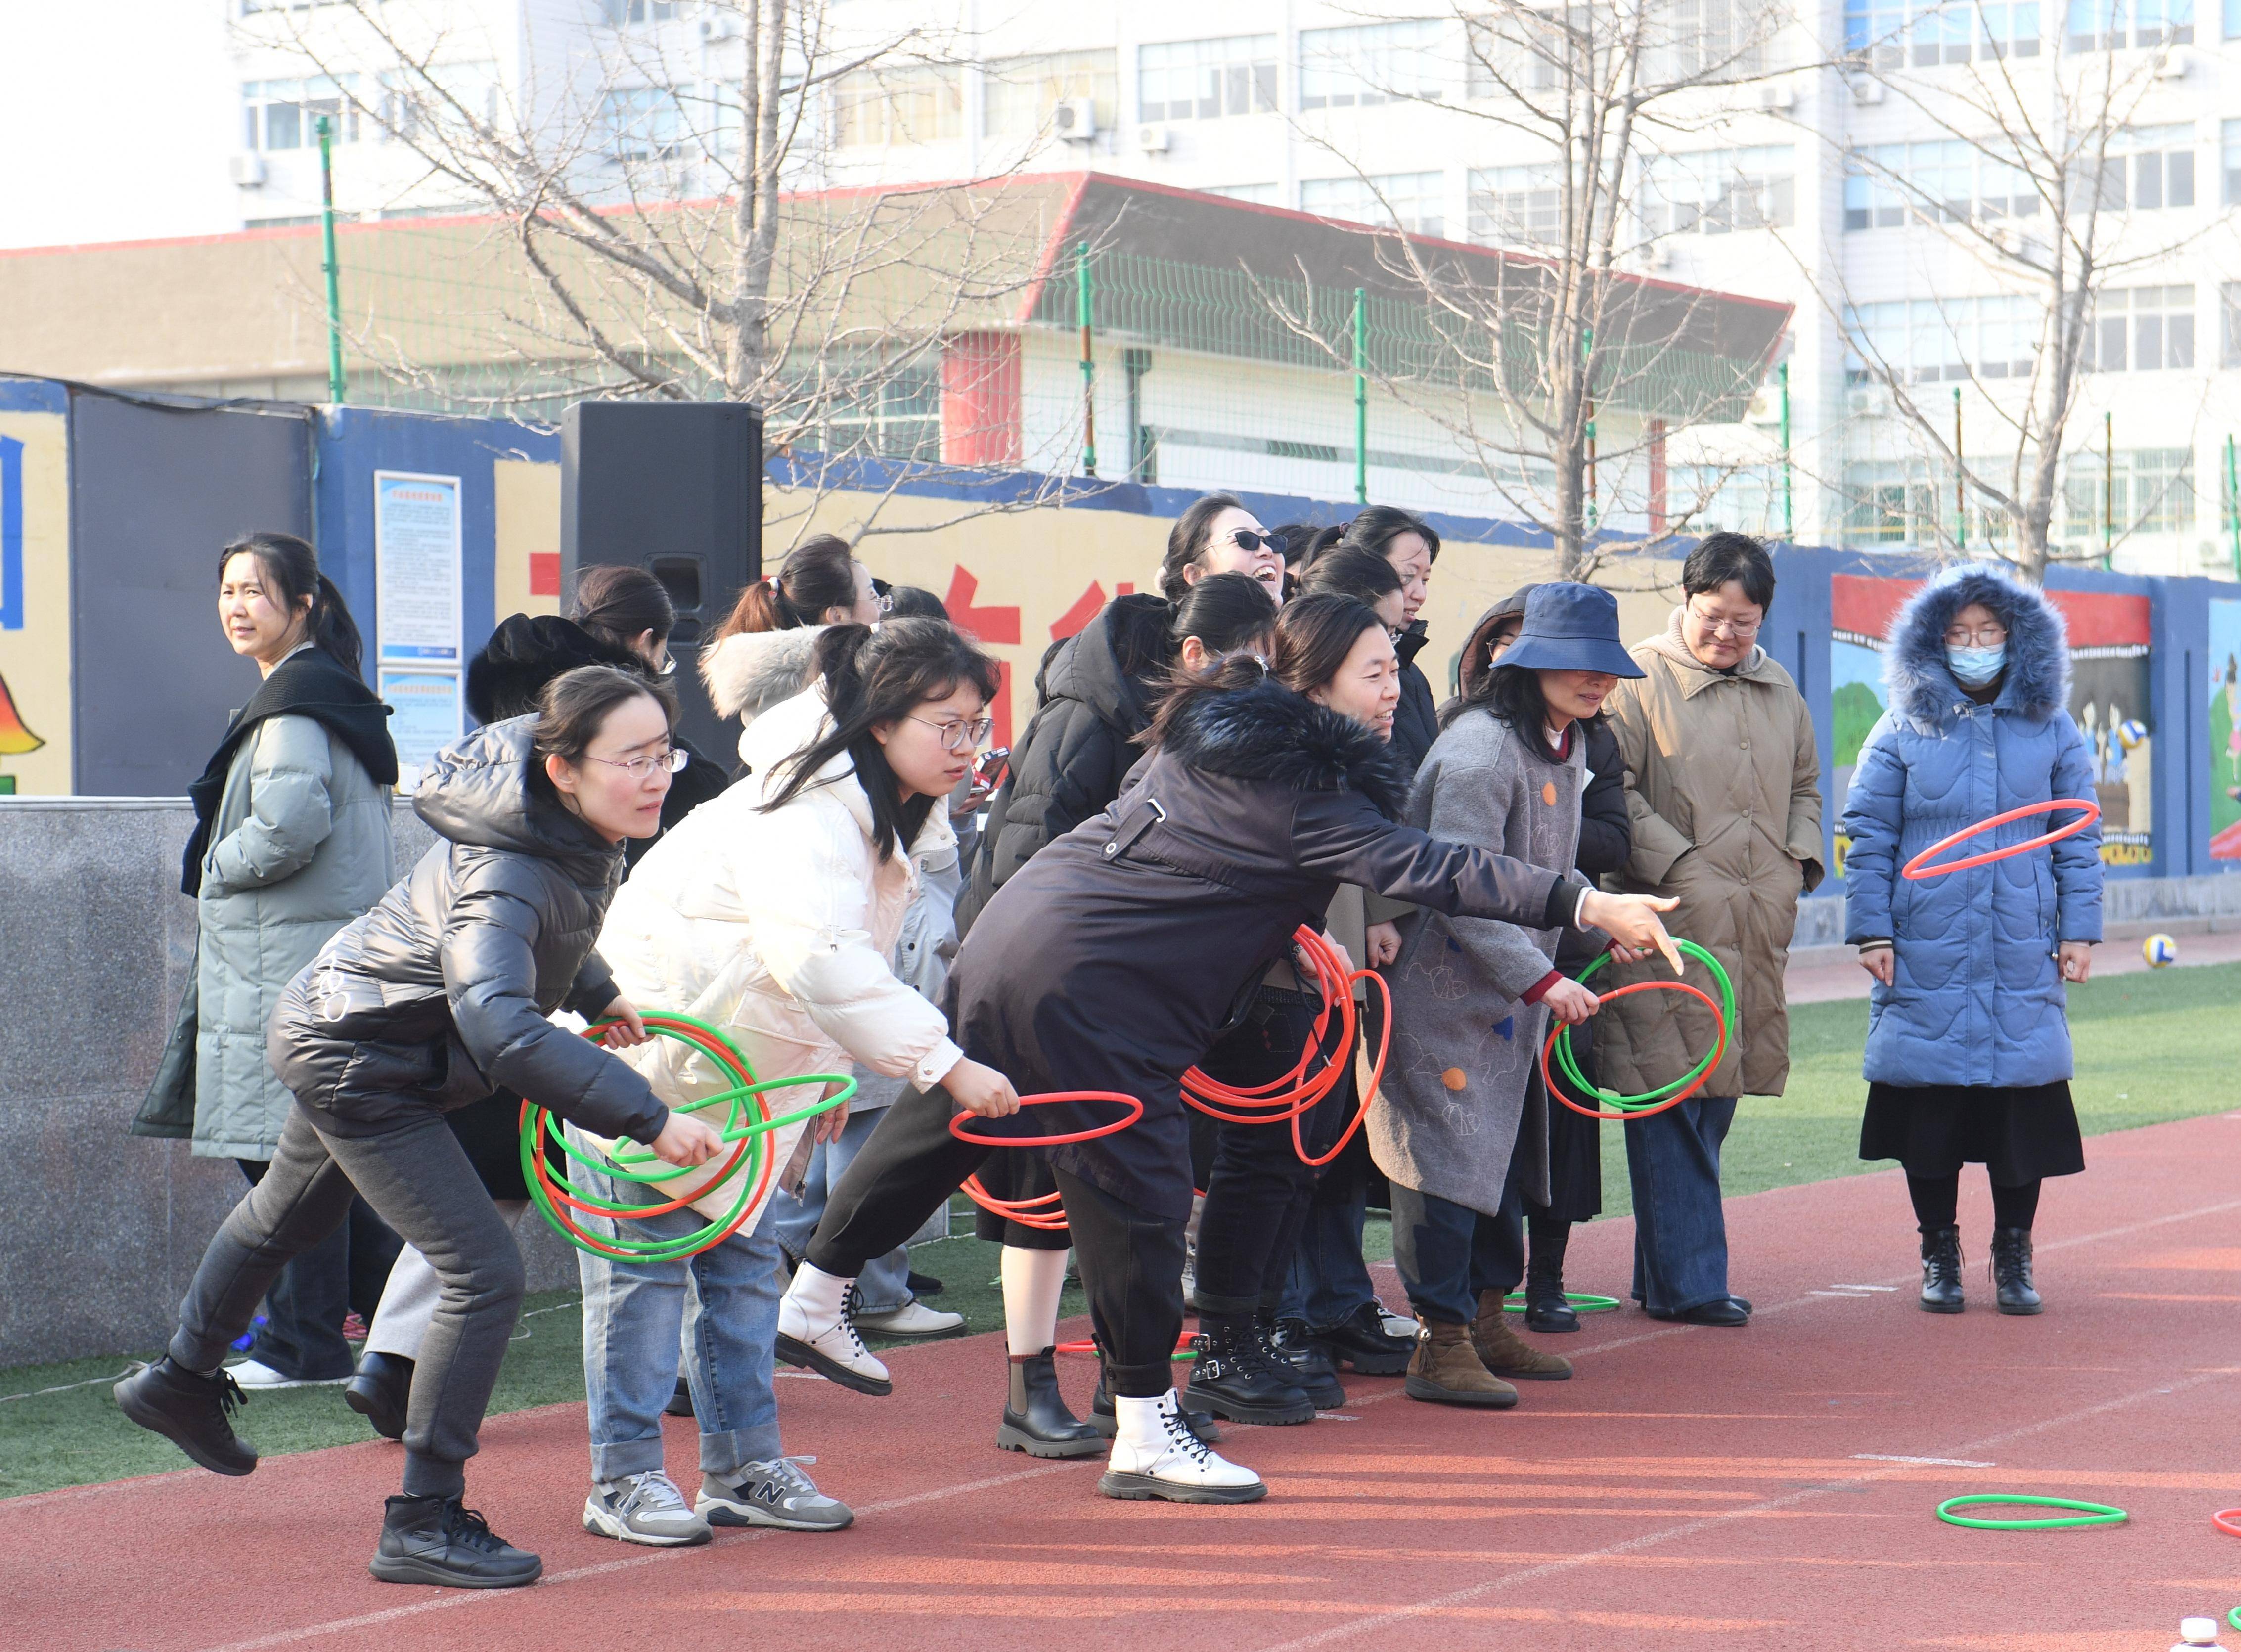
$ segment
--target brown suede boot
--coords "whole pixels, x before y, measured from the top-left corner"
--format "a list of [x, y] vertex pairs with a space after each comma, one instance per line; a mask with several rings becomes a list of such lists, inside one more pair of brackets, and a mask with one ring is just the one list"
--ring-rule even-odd
[[1518, 1395], [1513, 1386], [1488, 1372], [1474, 1349], [1468, 1327], [1420, 1319], [1417, 1343], [1403, 1385], [1409, 1397], [1434, 1402], [1492, 1408], [1508, 1408], [1515, 1406]]
[[1568, 1359], [1538, 1351], [1524, 1341], [1505, 1321], [1502, 1294], [1490, 1290], [1482, 1294], [1478, 1314], [1470, 1329], [1470, 1340], [1480, 1361], [1488, 1371], [1512, 1380], [1567, 1380], [1573, 1375], [1573, 1368]]

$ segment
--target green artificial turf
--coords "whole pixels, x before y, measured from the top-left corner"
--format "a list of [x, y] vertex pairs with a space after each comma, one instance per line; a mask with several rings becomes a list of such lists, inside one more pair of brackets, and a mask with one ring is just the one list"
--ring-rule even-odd
[[[2241, 964], [2109, 977], [2071, 990], [2070, 1007], [2078, 1066], [2073, 1090], [2084, 1132], [2097, 1135], [2231, 1107], [2238, 1041], [2232, 1006], [2241, 1001]], [[1883, 1168], [1856, 1158], [1858, 1122], [1866, 1089], [1859, 1073], [1867, 1005], [1859, 1000], [1797, 1007], [1791, 1011], [1791, 1074], [1785, 1096], [1746, 1098], [1724, 1150], [1724, 1187], [1734, 1195]], [[175, 1448], [126, 1422], [110, 1399], [109, 1382], [125, 1368], [127, 1355], [0, 1371], [0, 1497], [185, 1468]], [[582, 1398], [580, 1316], [573, 1292], [532, 1297], [507, 1356], [491, 1408], [493, 1415]], [[371, 1439], [371, 1429], [344, 1406], [337, 1388], [314, 1388], [254, 1396], [240, 1424], [267, 1455]], [[960, 1198], [952, 1227], [963, 1236], [913, 1247], [913, 1268], [942, 1280], [947, 1288], [931, 1304], [962, 1313], [972, 1332], [1001, 1328], [997, 1247], [970, 1237], [970, 1214]], [[1604, 1127], [1605, 1212], [1616, 1216], [1630, 1211], [1622, 1145], [1616, 1125]], [[1390, 1257], [1389, 1226], [1373, 1212], [1364, 1250], [1375, 1261]], [[1069, 1286], [1061, 1311], [1081, 1312], [1080, 1291]]]

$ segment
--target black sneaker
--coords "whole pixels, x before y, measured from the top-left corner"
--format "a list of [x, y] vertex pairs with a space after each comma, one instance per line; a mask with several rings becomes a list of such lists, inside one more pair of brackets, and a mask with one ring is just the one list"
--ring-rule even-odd
[[116, 1382], [111, 1392], [121, 1412], [132, 1421], [173, 1441], [197, 1463], [214, 1472], [232, 1476], [248, 1475], [258, 1464], [257, 1449], [234, 1432], [230, 1415], [247, 1401], [244, 1395], [226, 1370], [203, 1376], [178, 1367], [165, 1355]]
[[343, 1388], [345, 1404], [369, 1421], [377, 1433], [391, 1441], [401, 1440], [405, 1430], [415, 1361], [403, 1356], [376, 1352], [362, 1354], [355, 1374]]
[[688, 1380], [681, 1375], [678, 1379], [672, 1395], [664, 1407], [665, 1415], [680, 1417], [690, 1417], [695, 1415]]
[[1404, 1373], [1415, 1351], [1415, 1340], [1392, 1336], [1384, 1329], [1384, 1316], [1376, 1303], [1365, 1303], [1338, 1325], [1311, 1330], [1312, 1340], [1321, 1346], [1335, 1368], [1349, 1364], [1355, 1372], [1366, 1375], [1394, 1375]]
[[942, 1281], [919, 1273], [913, 1270], [907, 1274], [907, 1287], [914, 1296], [929, 1297], [941, 1294], [945, 1287]]
[[542, 1574], [540, 1557], [514, 1548], [495, 1535], [480, 1512], [465, 1508], [458, 1497], [394, 1495], [388, 1498], [381, 1539], [368, 1570], [379, 1581], [459, 1588], [492, 1588], [518, 1587], [534, 1582]]
[[1318, 1410], [1329, 1410], [1345, 1405], [1347, 1395], [1336, 1371], [1325, 1352], [1310, 1339], [1306, 1321], [1297, 1319], [1281, 1319], [1274, 1321], [1269, 1342], [1274, 1354], [1292, 1366], [1300, 1385]]

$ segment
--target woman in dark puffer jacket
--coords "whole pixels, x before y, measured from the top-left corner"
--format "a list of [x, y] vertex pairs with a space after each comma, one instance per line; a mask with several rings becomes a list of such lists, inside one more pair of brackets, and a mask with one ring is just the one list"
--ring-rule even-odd
[[234, 1434], [229, 1415], [242, 1399], [220, 1362], [283, 1265], [343, 1221], [354, 1190], [437, 1267], [445, 1287], [412, 1390], [402, 1495], [391, 1498], [371, 1572], [382, 1580], [482, 1588], [525, 1585], [542, 1573], [539, 1557], [506, 1545], [463, 1501], [465, 1468], [520, 1304], [524, 1269], [512, 1235], [442, 1114], [508, 1085], [597, 1134], [629, 1136], [681, 1167], [706, 1163], [721, 1142], [708, 1125], [667, 1110], [632, 1068], [547, 1019], [558, 1008], [620, 1019], [610, 1043], [641, 1042], [645, 1028], [592, 946], [622, 871], [622, 843], [656, 830], [670, 770], [672, 705], [643, 679], [596, 665], [569, 673], [548, 687], [539, 716], [492, 725], [438, 755], [415, 798], [416, 811], [443, 838], [374, 909], [338, 933], [291, 983], [274, 1015], [267, 1054], [295, 1098], [268, 1174], [229, 1215], [197, 1270], [167, 1354], [115, 1386], [119, 1409], [217, 1473], [245, 1475], [257, 1467], [256, 1449]]

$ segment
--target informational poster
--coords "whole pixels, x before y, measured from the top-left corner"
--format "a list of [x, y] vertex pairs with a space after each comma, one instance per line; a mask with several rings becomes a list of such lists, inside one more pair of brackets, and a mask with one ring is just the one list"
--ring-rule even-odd
[[400, 763], [400, 789], [411, 791], [436, 752], [458, 739], [464, 731], [462, 679], [462, 539], [460, 477], [378, 471], [374, 473], [378, 693], [395, 711], [390, 726]]
[[2209, 856], [2214, 860], [2241, 861], [2241, 599], [2213, 599], [2208, 604], [2208, 711], [2210, 833]]

